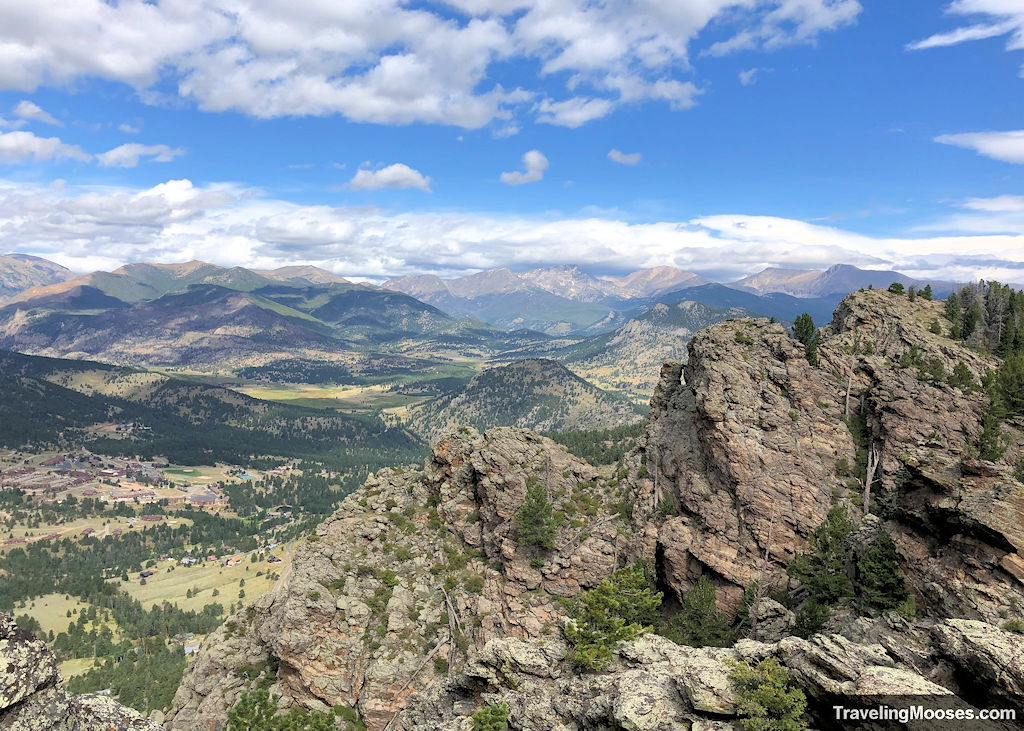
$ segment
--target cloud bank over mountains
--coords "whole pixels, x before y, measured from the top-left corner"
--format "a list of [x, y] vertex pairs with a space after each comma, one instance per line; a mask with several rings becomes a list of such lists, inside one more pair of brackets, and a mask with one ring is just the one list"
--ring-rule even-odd
[[269, 268], [299, 262], [313, 263], [348, 277], [378, 280], [415, 272], [454, 276], [499, 266], [520, 269], [570, 262], [598, 271], [625, 271], [666, 264], [722, 279], [737, 278], [770, 266], [819, 269], [841, 261], [865, 268], [894, 268], [916, 277], [965, 281], [978, 277], [1012, 281], [1024, 280], [1024, 202], [1018, 195], [963, 201], [945, 218], [906, 237], [878, 238], [785, 218], [742, 215], [711, 215], [688, 220], [641, 223], [594, 217], [536, 218], [453, 212], [395, 213], [376, 209], [296, 205], [230, 184], [199, 187], [187, 180], [174, 180], [146, 189], [95, 189], [57, 184], [36, 187], [0, 181], [0, 250], [41, 255], [78, 271], [114, 268], [128, 261], [173, 262], [200, 259], [227, 266]]

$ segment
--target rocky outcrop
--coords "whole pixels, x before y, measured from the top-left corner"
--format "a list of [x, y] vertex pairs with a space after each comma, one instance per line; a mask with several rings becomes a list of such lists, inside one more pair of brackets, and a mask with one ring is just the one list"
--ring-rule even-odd
[[[899, 707], [901, 695], [932, 707], [988, 707], [1021, 708], [1020, 696], [1014, 701], [990, 693], [966, 692], [951, 682], [944, 686], [928, 675], [940, 679], [947, 656], [937, 650], [916, 667], [881, 644], [855, 642], [841, 635], [818, 635], [808, 640], [790, 637], [774, 644], [743, 640], [731, 648], [685, 648], [652, 634], [619, 646], [607, 673], [581, 675], [562, 660], [566, 648], [560, 638], [541, 643], [512, 639], [497, 639], [488, 643], [460, 676], [440, 683], [417, 697], [398, 717], [392, 727], [398, 731], [414, 731], [428, 728], [440, 731], [464, 731], [471, 713], [487, 704], [507, 703], [511, 727], [528, 731], [552, 730], [625, 729], [632, 731], [660, 731], [668, 729], [731, 729], [737, 718], [736, 689], [729, 675], [739, 662], [752, 666], [767, 658], [776, 658], [807, 697], [809, 714], [821, 728], [837, 728], [833, 706], [870, 707], [882, 701]], [[995, 655], [1024, 649], [1024, 637], [990, 627], [977, 649], [952, 656], [956, 673], [971, 671], [970, 658], [986, 658], [977, 669], [987, 673], [1001, 671]], [[881, 630], [891, 645], [913, 640], [922, 630], [907, 626], [896, 632], [883, 621]], [[961, 630], [942, 623], [934, 628], [936, 636]], [[994, 724], [975, 728], [1014, 728], [1013, 724]]]
[[[171, 729], [214, 729], [250, 682], [262, 672], [285, 706], [295, 703], [321, 710], [340, 705], [357, 708], [370, 729], [381, 730], [410, 699], [444, 675], [446, 665], [456, 671], [474, 649], [500, 637], [542, 640], [559, 635], [560, 600], [595, 585], [635, 552], [629, 526], [615, 509], [626, 500], [626, 485], [598, 477], [595, 469], [550, 440], [519, 429], [501, 428], [482, 434], [465, 427], [439, 440], [422, 470], [392, 468], [371, 478], [297, 550], [289, 579], [279, 592], [264, 596], [209, 637], [175, 697], [167, 722]], [[553, 551], [542, 555], [518, 544], [515, 516], [531, 482], [543, 483], [562, 522]]]
[[[872, 512], [883, 520], [874, 530], [888, 530], [912, 570], [905, 577], [919, 607], [932, 616], [982, 619], [995, 624], [1024, 607], [1024, 487], [1012, 474], [1024, 440], [1021, 429], [1005, 428], [1011, 445], [1001, 463], [980, 462], [975, 448], [988, 398], [974, 389], [955, 388], [938, 376], [963, 364], [977, 379], [997, 362], [931, 330], [933, 321], [942, 319], [941, 332], [949, 331], [939, 303], [900, 297], [884, 291], [865, 291], [848, 296], [837, 308], [833, 322], [821, 331], [818, 366], [809, 366], [802, 347], [780, 325], [761, 320], [739, 319], [709, 327], [690, 340], [688, 364], [666, 363], [654, 396], [646, 438], [632, 458], [631, 474], [637, 486], [638, 517], [665, 588], [681, 596], [702, 573], [718, 585], [722, 608], [733, 609], [743, 590], [756, 578], [773, 590], [788, 588], [785, 564], [807, 546], [807, 537], [834, 504], [845, 501], [854, 515], [861, 515], [866, 452], [877, 463], [872, 482]], [[658, 511], [679, 514], [659, 520]]]
[[99, 696], [77, 696], [68, 693], [61, 685], [55, 659], [42, 641], [38, 640], [30, 633], [19, 629], [9, 617], [0, 614], [0, 727], [6, 731], [156, 731], [159, 727], [133, 710], [123, 707], [111, 699]]
[[755, 578], [775, 587], [786, 582], [784, 564], [806, 548], [806, 536], [822, 521], [844, 485], [835, 468], [837, 460], [853, 461], [855, 448], [836, 402], [836, 387], [807, 362], [802, 349], [779, 324], [744, 317], [700, 331], [690, 342], [688, 364], [666, 363], [653, 399], [647, 436], [634, 468], [641, 496], [637, 499], [649, 522], [660, 505], [680, 514], [657, 525], [658, 569], [667, 587], [680, 596], [705, 572], [721, 587], [720, 599], [728, 609], [734, 607], [743, 591]]

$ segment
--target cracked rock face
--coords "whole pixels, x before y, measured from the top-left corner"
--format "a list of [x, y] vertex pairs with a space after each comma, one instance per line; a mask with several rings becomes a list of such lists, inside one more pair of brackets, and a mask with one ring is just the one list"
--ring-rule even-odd
[[0, 614], [0, 729], [7, 731], [126, 731], [130, 730], [155, 731], [159, 727], [135, 711], [124, 707], [109, 698], [97, 696], [78, 696], [70, 694], [61, 686], [55, 659], [42, 641], [38, 640], [30, 633], [19, 629], [9, 617]]
[[[520, 429], [500, 428], [481, 434], [471, 429], [458, 430], [438, 442], [423, 469], [385, 469], [344, 501], [340, 509], [316, 529], [316, 538], [297, 549], [290, 578], [279, 592], [264, 596], [209, 637], [177, 693], [167, 722], [171, 729], [215, 729], [240, 696], [256, 666], [276, 665], [272, 691], [282, 696], [282, 707], [294, 703], [321, 710], [338, 705], [358, 708], [369, 729], [381, 730], [414, 696], [443, 677], [442, 659], [456, 672], [471, 652], [495, 638], [553, 638], [564, 610], [558, 602], [596, 584], [635, 554], [629, 526], [610, 507], [624, 499], [627, 488], [599, 478], [595, 469], [551, 441]], [[545, 485], [555, 509], [567, 515], [551, 552], [542, 556], [519, 544], [514, 517], [524, 501], [528, 482]]]
[[[923, 363], [940, 363], [947, 374], [962, 362], [977, 378], [998, 362], [928, 329], [932, 321], [943, 316], [940, 302], [910, 301], [880, 290], [851, 294], [837, 308], [833, 322], [822, 330], [818, 367], [808, 365], [802, 347], [778, 325], [763, 320], [737, 319], [709, 327], [690, 340], [688, 364], [666, 363], [652, 401], [646, 440], [632, 458], [632, 478], [638, 487], [637, 510], [655, 547], [647, 557], [656, 562], [665, 584], [680, 596], [704, 573], [718, 586], [722, 609], [733, 610], [743, 590], [756, 578], [773, 589], [786, 588], [785, 564], [806, 547], [808, 536], [838, 500], [849, 501], [853, 515], [861, 515], [862, 483], [848, 473], [855, 460], [856, 443], [844, 420], [863, 418], [866, 437], [879, 458], [872, 487], [873, 509], [911, 567], [904, 577], [920, 609], [931, 616], [981, 619], [994, 624], [1024, 607], [1024, 488], [1012, 469], [1024, 456], [1024, 424], [1004, 429], [1011, 445], [999, 463], [980, 462], [973, 456], [987, 397], [923, 376], [915, 367], [899, 367], [902, 356], [915, 346]], [[656, 507], [666, 502], [680, 514], [657, 524]]]

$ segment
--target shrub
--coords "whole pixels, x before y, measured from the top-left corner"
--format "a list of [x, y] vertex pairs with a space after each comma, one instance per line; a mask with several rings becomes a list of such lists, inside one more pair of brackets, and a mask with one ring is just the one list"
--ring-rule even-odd
[[807, 705], [804, 693], [793, 685], [787, 670], [774, 658], [768, 658], [753, 668], [744, 663], [738, 663], [729, 675], [736, 689], [737, 726], [744, 731], [798, 731], [807, 727], [802, 718]]
[[942, 335], [942, 328], [937, 318], [930, 323], [929, 330], [932, 334]]
[[1003, 625], [1003, 629], [1012, 632], [1019, 634], [1024, 634], [1024, 621], [1017, 619], [1013, 619], [1006, 621]]
[[567, 657], [579, 668], [587, 670], [601, 670], [611, 661], [614, 648], [620, 642], [630, 640], [647, 631], [656, 619], [662, 597], [661, 593], [652, 593], [642, 566], [634, 566], [620, 569], [581, 596], [572, 609], [573, 621], [566, 626], [566, 637], [572, 646]]
[[508, 728], [509, 706], [505, 703], [501, 703], [488, 706], [477, 711], [471, 716], [473, 731], [503, 731]]
[[449, 671], [449, 661], [443, 657], [436, 657], [433, 664], [435, 672], [440, 675], [448, 675]]

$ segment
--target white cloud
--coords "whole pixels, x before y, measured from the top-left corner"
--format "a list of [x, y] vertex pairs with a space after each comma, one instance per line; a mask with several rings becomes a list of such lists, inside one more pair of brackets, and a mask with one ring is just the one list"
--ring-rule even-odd
[[607, 157], [613, 161], [624, 165], [633, 166], [638, 164], [642, 158], [642, 154], [638, 152], [636, 153], [625, 153], [613, 148], [607, 153]]
[[109, 270], [129, 261], [167, 262], [200, 259], [227, 266], [274, 267], [301, 261], [319, 265], [346, 276], [378, 280], [402, 274], [432, 272], [446, 277], [499, 266], [521, 269], [570, 262], [598, 271], [619, 271], [666, 264], [728, 280], [768, 267], [821, 268], [839, 262], [875, 269], [893, 268], [918, 277], [966, 281], [980, 276], [1014, 283], [1024, 281], [1024, 217], [1019, 196], [969, 200], [928, 229], [897, 237], [874, 237], [786, 218], [732, 214], [638, 224], [611, 217], [616, 213], [562, 218], [530, 218], [454, 212], [390, 214], [370, 207], [301, 206], [226, 185], [198, 188], [185, 179], [141, 190], [61, 186], [39, 187], [0, 180], [0, 250], [42, 255], [80, 272], [98, 267]]
[[22, 162], [30, 158], [35, 162], [66, 159], [72, 159], [82, 161], [88, 161], [92, 159], [90, 155], [77, 146], [66, 144], [56, 137], [43, 138], [26, 131], [15, 131], [6, 133], [0, 133], [0, 161], [11, 163]]
[[22, 119], [35, 121], [57, 126], [64, 126], [61, 122], [36, 104], [27, 100], [21, 100], [15, 107], [13, 113], [18, 117]]
[[500, 180], [509, 185], [519, 185], [536, 182], [542, 179], [544, 172], [549, 166], [549, 161], [539, 150], [531, 150], [522, 155], [523, 171], [503, 172], [500, 176]]
[[1024, 196], [1003, 195], [990, 198], [973, 198], [969, 199], [964, 203], [964, 207], [972, 210], [996, 212], [1024, 212]]
[[0, 129], [15, 130], [20, 129], [26, 125], [27, 121], [23, 119], [12, 120], [8, 120], [0, 116]]
[[[950, 46], [1007, 35], [1008, 39], [1006, 45], [1007, 50], [1024, 50], [1024, 5], [1016, 0], [954, 0], [944, 9], [947, 14], [955, 16], [966, 16], [972, 19], [951, 30], [939, 33], [907, 44], [907, 50], [921, 50]], [[1024, 77], [1024, 65], [1020, 74]]]
[[[711, 49], [716, 55], [741, 48], [771, 49], [794, 43], [815, 43], [820, 35], [855, 21], [861, 7], [856, 0], [692, 0], [670, 3], [647, 0], [625, 3], [594, 3], [587, 0], [450, 0], [447, 4], [380, 0], [298, 3], [261, 0], [167, 0], [108, 2], [104, 0], [51, 0], [0, 4], [0, 89], [31, 91], [43, 84], [68, 84], [87, 76], [128, 83], [147, 101], [163, 98], [154, 85], [165, 80], [183, 97], [210, 111], [234, 110], [257, 117], [340, 114], [357, 121], [391, 124], [422, 122], [477, 128], [493, 122], [506, 123], [533, 109], [537, 99], [552, 96], [551, 85], [562, 83], [573, 97], [541, 109], [541, 121], [574, 126], [609, 113], [616, 105], [654, 98], [681, 110], [693, 105], [697, 89], [692, 82], [691, 50], [709, 24], [731, 36]], [[526, 61], [520, 67], [540, 67], [540, 78], [523, 77], [522, 88], [507, 88], [491, 76], [494, 65], [510, 61]]]
[[170, 162], [176, 157], [184, 154], [184, 150], [180, 148], [172, 148], [165, 144], [153, 145], [144, 145], [136, 143], [126, 143], [96, 156], [97, 162], [103, 167], [112, 167], [133, 168], [137, 166], [141, 157], [149, 158], [155, 162]]
[[354, 190], [370, 190], [383, 188], [404, 189], [414, 188], [429, 192], [431, 179], [424, 176], [416, 170], [402, 163], [396, 163], [375, 171], [364, 169], [358, 171], [349, 183], [349, 187]]
[[770, 72], [774, 69], [766, 68], [761, 68], [756, 67], [744, 70], [741, 70], [738, 74], [738, 78], [742, 86], [750, 86], [756, 84], [762, 72]]
[[991, 131], [940, 135], [934, 138], [935, 142], [972, 149], [981, 155], [1005, 162], [1024, 164], [1024, 130], [1013, 130], [1009, 131]]
[[127, 123], [123, 123], [118, 125], [118, 129], [122, 132], [129, 134], [139, 134], [141, 131], [141, 125], [134, 125]]
[[537, 107], [538, 111], [537, 122], [572, 128], [577, 128], [588, 122], [605, 116], [612, 111], [614, 105], [609, 99], [599, 98], [574, 97], [563, 101], [556, 102], [550, 99], [543, 99]]

